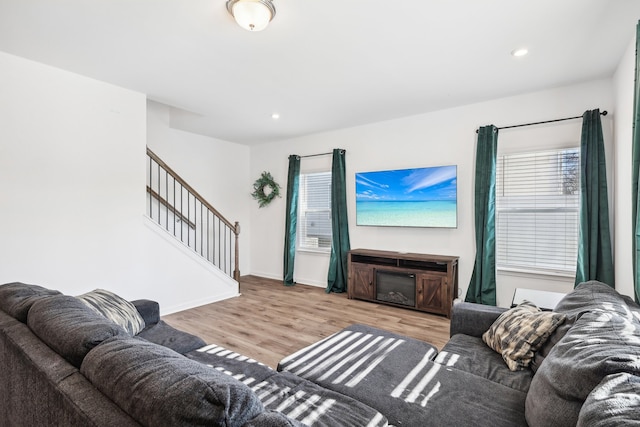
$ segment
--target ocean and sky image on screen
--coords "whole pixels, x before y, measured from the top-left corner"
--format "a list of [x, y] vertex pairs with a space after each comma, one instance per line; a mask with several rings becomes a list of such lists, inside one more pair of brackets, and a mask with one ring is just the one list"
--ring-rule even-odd
[[371, 226], [443, 227], [448, 228], [457, 228], [457, 166], [432, 167], [356, 173], [356, 225]]

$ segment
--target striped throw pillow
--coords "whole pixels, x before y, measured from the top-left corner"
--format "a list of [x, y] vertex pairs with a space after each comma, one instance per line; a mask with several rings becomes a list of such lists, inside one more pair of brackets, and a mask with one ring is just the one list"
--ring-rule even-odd
[[102, 289], [97, 289], [77, 297], [93, 310], [121, 326], [133, 336], [137, 335], [141, 331], [145, 328], [145, 324], [144, 320], [133, 304], [112, 292]]
[[501, 314], [488, 330], [482, 336], [483, 341], [491, 348], [502, 355], [505, 362], [511, 371], [523, 370], [528, 367], [535, 353], [549, 337], [558, 326], [564, 322], [566, 316], [557, 313], [542, 311], [532, 303], [527, 300], [517, 306]]

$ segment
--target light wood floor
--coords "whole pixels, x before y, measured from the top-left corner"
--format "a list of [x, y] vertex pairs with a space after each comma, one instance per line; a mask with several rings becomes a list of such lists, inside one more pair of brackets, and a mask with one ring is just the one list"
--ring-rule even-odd
[[349, 300], [345, 294], [326, 294], [322, 288], [298, 284], [292, 287], [286, 287], [279, 281], [252, 276], [243, 276], [240, 282], [241, 296], [165, 316], [163, 320], [177, 328], [194, 334], [202, 338], [208, 343], [214, 343], [255, 359], [272, 367], [276, 366], [283, 357], [355, 323], [365, 324], [429, 342], [440, 349], [449, 339], [449, 321], [446, 317], [356, 300]]

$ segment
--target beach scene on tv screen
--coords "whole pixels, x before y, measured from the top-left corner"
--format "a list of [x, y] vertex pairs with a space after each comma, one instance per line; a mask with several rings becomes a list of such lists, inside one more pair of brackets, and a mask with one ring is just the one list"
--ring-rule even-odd
[[356, 173], [356, 225], [371, 226], [443, 227], [450, 228], [457, 228], [457, 166], [442, 166]]

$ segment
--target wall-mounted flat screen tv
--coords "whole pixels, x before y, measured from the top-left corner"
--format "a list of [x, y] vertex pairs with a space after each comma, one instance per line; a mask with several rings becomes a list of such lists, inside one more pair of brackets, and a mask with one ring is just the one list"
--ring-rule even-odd
[[392, 226], [457, 228], [457, 166], [447, 166], [429, 167], [355, 173], [356, 187], [356, 223], [360, 226]]

